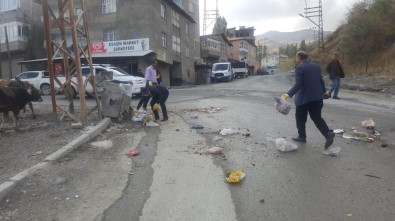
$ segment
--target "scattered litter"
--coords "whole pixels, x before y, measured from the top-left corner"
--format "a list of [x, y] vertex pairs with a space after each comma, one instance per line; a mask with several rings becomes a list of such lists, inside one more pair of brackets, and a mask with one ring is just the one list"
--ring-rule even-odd
[[113, 147], [113, 143], [112, 140], [102, 140], [104, 141], [100, 141], [92, 142], [90, 145], [95, 148], [105, 149], [109, 149]]
[[374, 129], [375, 127], [375, 123], [372, 118], [369, 119], [361, 122], [361, 125], [365, 128], [370, 129]]
[[139, 122], [143, 121], [146, 116], [147, 116], [147, 112], [143, 110], [136, 110], [132, 112], [132, 116], [131, 120], [134, 122]]
[[196, 124], [195, 124], [191, 126], [191, 129], [203, 129], [204, 127], [204, 126]]
[[291, 106], [291, 104], [287, 101], [284, 99], [280, 97], [274, 97], [275, 101], [276, 101], [274, 105], [277, 111], [285, 115], [286, 115], [290, 112]]
[[125, 155], [130, 156], [140, 155], [139, 154], [139, 150], [133, 149], [135, 150], [130, 150], [125, 153]]
[[72, 129], [82, 129], [83, 128], [83, 124], [81, 123], [72, 123], [71, 126]]
[[335, 147], [327, 150], [324, 150], [323, 153], [325, 155], [336, 157], [337, 157], [339, 153], [341, 150], [341, 148], [339, 147]]
[[263, 203], [265, 203], [265, 201], [266, 200], [262, 199], [258, 202]]
[[228, 128], [224, 128], [226, 129], [222, 129], [220, 132], [220, 134], [224, 136], [229, 135], [236, 134], [240, 132], [234, 129]]
[[215, 137], [214, 137], [213, 141], [217, 141], [222, 140], [222, 138], [218, 136], [217, 136]]
[[365, 174], [365, 176], [374, 178], [381, 179], [380, 177], [368, 174]]
[[236, 183], [240, 182], [244, 179], [245, 175], [245, 172], [242, 170], [237, 170], [230, 172], [226, 173], [226, 180], [230, 183]]
[[214, 155], [221, 154], [224, 149], [225, 148], [217, 147], [219, 146], [215, 146], [213, 147], [212, 147], [206, 150], [204, 150], [200, 153], [205, 154], [212, 154]]
[[341, 134], [345, 132], [345, 130], [341, 129], [335, 129], [332, 131], [336, 134]]
[[347, 217], [352, 217], [352, 214], [347, 214]]
[[145, 124], [147, 127], [155, 127], [160, 126], [160, 124], [150, 121]]
[[368, 138], [367, 136], [364, 137], [350, 134], [344, 133], [343, 134], [343, 138], [347, 139], [351, 139], [360, 141], [364, 141], [367, 142]]
[[73, 196], [76, 198], [77, 198], [81, 197], [78, 195]]
[[248, 137], [250, 137], [250, 133], [245, 133], [247, 134], [243, 134], [243, 136]]
[[27, 156], [27, 157], [41, 155], [39, 154], [43, 154], [43, 151], [36, 151], [35, 153]]
[[287, 141], [283, 138], [276, 138], [274, 141], [276, 146], [279, 151], [284, 152], [289, 152], [297, 150], [297, 145], [293, 143]]
[[194, 114], [196, 115], [191, 116], [191, 118], [196, 119], [197, 119], [199, 115], [198, 114]]

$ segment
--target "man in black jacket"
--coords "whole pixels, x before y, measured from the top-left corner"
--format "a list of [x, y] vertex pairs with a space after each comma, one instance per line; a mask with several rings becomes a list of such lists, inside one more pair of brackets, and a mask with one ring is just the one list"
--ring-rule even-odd
[[341, 65], [337, 57], [337, 54], [334, 54], [333, 57], [332, 61], [327, 65], [326, 70], [329, 75], [329, 78], [332, 82], [332, 86], [329, 92], [329, 96], [330, 94], [331, 96], [333, 91], [333, 99], [339, 99], [338, 94], [340, 87], [340, 78], [344, 78], [344, 73]]
[[168, 116], [167, 109], [165, 103], [166, 102], [169, 95], [169, 92], [167, 88], [161, 85], [157, 85], [159, 84], [140, 90], [145, 94], [149, 93], [152, 97], [150, 104], [154, 114], [155, 118], [155, 120], [159, 120], [159, 114], [157, 108], [159, 104], [162, 110], [163, 117], [162, 121], [166, 121], [168, 120]]

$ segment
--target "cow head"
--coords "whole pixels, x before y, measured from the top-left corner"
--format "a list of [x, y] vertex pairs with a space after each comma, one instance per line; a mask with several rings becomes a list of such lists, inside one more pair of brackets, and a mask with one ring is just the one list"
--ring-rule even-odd
[[27, 92], [31, 97], [32, 102], [33, 101], [42, 102], [43, 100], [40, 94], [38, 89], [37, 89], [32, 85], [28, 85]]

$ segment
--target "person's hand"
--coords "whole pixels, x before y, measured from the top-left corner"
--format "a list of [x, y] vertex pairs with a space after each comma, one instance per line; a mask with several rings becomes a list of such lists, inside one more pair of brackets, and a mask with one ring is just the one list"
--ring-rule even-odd
[[287, 100], [289, 97], [289, 95], [287, 94], [282, 94], [281, 97], [282, 99]]
[[332, 96], [327, 92], [325, 92], [323, 95], [324, 99], [328, 99]]

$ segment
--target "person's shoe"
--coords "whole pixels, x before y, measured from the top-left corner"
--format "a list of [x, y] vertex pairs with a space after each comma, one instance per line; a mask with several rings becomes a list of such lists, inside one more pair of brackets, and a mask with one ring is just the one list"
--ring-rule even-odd
[[161, 119], [159, 117], [155, 117], [155, 121], [157, 121]]
[[327, 135], [325, 145], [325, 150], [327, 150], [329, 146], [330, 146], [334, 143], [333, 142], [335, 136], [335, 132], [334, 134], [333, 130], [330, 130]]
[[302, 138], [298, 136], [294, 137], [292, 137], [292, 140], [297, 142], [306, 143], [306, 138]]
[[340, 100], [340, 98], [336, 96], [335, 96], [333, 97], [332, 98], [332, 99], [336, 99]]
[[163, 121], [167, 121], [168, 119], [168, 117], [165, 117], [161, 120]]

